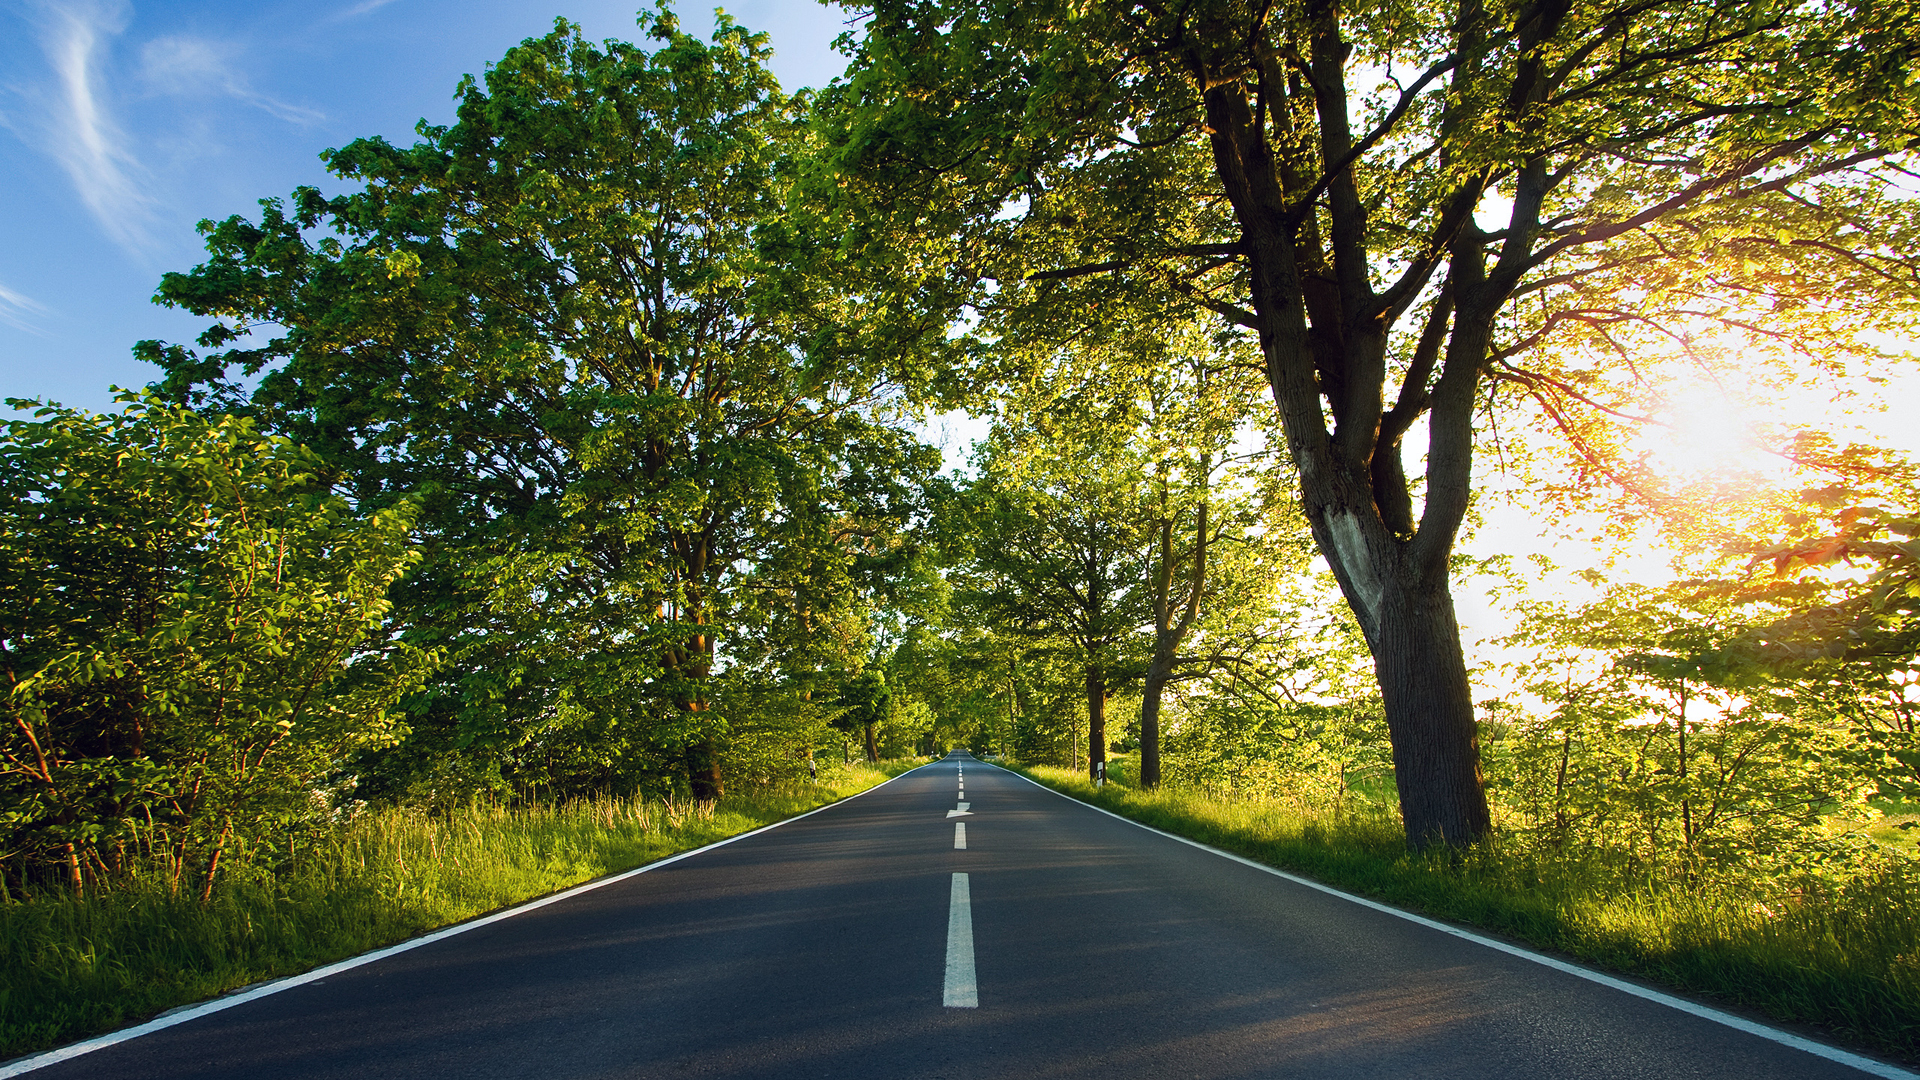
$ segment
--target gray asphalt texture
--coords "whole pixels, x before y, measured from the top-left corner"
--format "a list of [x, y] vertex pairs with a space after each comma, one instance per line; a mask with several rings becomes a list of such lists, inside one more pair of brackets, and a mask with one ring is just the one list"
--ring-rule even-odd
[[[39, 1070], [36, 1079], [870, 1077], [879, 1078], [1173, 1077], [1444, 1078], [1857, 1078], [1863, 1073], [1315, 891], [1129, 825], [957, 754], [818, 814], [544, 908]], [[951, 874], [970, 874], [980, 1008], [941, 1006]], [[955, 770], [966, 767], [968, 849], [954, 851]]]

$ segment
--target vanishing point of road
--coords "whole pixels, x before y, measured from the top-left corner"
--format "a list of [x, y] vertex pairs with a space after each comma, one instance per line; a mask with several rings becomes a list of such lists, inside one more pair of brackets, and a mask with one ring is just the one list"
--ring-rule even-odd
[[857, 797], [761, 832], [436, 940], [31, 1070], [35, 1080], [320, 1080], [324, 1078], [1070, 1078], [1725, 1078], [1851, 1078], [1860, 1069], [1312, 887], [1129, 824], [957, 753]]

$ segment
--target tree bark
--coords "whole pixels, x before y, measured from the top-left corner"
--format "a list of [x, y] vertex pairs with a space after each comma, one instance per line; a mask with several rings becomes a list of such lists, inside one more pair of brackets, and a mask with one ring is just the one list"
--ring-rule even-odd
[[1450, 595], [1444, 580], [1423, 590], [1395, 587], [1384, 590], [1373, 650], [1391, 738], [1396, 781], [1408, 842], [1417, 849], [1437, 842], [1455, 846], [1468, 844], [1490, 832], [1490, 811], [1485, 797], [1471, 693]]
[[[1270, 144], [1240, 78], [1223, 78], [1202, 87], [1216, 169], [1241, 228], [1268, 379], [1299, 477], [1303, 509], [1372, 650], [1388, 722], [1408, 844], [1465, 845], [1489, 832], [1490, 814], [1479, 769], [1476, 721], [1447, 580], [1448, 560], [1470, 497], [1473, 399], [1502, 293], [1486, 284], [1483, 242], [1454, 230], [1448, 251], [1450, 307], [1437, 317], [1412, 365], [1419, 375], [1389, 412], [1385, 399], [1390, 306], [1371, 288], [1364, 241], [1365, 215], [1350, 167], [1331, 177], [1326, 188], [1330, 234], [1323, 249], [1314, 214], [1293, 219], [1291, 191], [1301, 180]], [[1329, 5], [1312, 33], [1322, 161], [1336, 161], [1350, 147], [1336, 10]], [[1400, 457], [1400, 438], [1421, 411], [1430, 418], [1424, 507], [1416, 523]], [[1473, 206], [1470, 190], [1446, 207], [1446, 222], [1466, 222]], [[1430, 391], [1424, 381], [1435, 366], [1444, 336], [1446, 361]]]
[[1086, 677], [1086, 693], [1089, 717], [1088, 754], [1087, 760], [1090, 780], [1097, 779], [1106, 757], [1105, 709], [1107, 697], [1107, 688], [1103, 671], [1098, 664], [1089, 664]]
[[[682, 647], [668, 650], [667, 667], [686, 682], [679, 692], [681, 709], [687, 716], [688, 726], [700, 732], [684, 751], [690, 791], [697, 802], [710, 803], [722, 798], [725, 794], [719, 741], [705, 723], [710, 704], [705, 694], [706, 684], [712, 668], [714, 638], [706, 629], [704, 597], [698, 588], [688, 588], [689, 603], [681, 618], [697, 627]], [[703, 544], [697, 548], [698, 557], [688, 559], [687, 565], [697, 573], [705, 571], [705, 549]]]
[[[1199, 614], [1208, 571], [1208, 501], [1203, 497], [1196, 510], [1196, 523], [1189, 579], [1185, 582], [1186, 596], [1177, 599], [1174, 593], [1175, 569], [1172, 520], [1162, 520], [1159, 527], [1160, 565], [1153, 582], [1152, 604], [1155, 618], [1155, 645], [1143, 686], [1139, 785], [1146, 790], [1161, 784], [1160, 749], [1160, 712], [1164, 689], [1174, 676], [1179, 650]], [[1211, 456], [1203, 454], [1200, 459], [1200, 475], [1203, 494], [1210, 479]]]
[[202, 905], [210, 902], [226, 844], [230, 838], [232, 825], [230, 818], [223, 820], [220, 832], [212, 848], [204, 876], [200, 899]]
[[76, 846], [71, 842], [64, 844], [64, 852], [67, 860], [70, 879], [70, 887], [75, 898], [79, 899], [84, 897], [84, 880]]
[[879, 760], [878, 756], [876, 736], [876, 725], [868, 722], [864, 727], [865, 752], [867, 761], [873, 763]]
[[1681, 679], [1678, 692], [1677, 736], [1678, 758], [1678, 778], [1680, 786], [1683, 833], [1687, 854], [1690, 858], [1693, 850], [1695, 834], [1689, 795], [1687, 728], [1688, 686], [1686, 680]]
[[1151, 662], [1144, 680], [1141, 719], [1141, 753], [1139, 771], [1139, 784], [1144, 790], [1156, 787], [1161, 783], [1160, 736], [1159, 720], [1163, 693], [1172, 673], [1172, 665], [1156, 653]]
[[[716, 741], [709, 736], [695, 741], [685, 749], [685, 762], [692, 796], [697, 802], [712, 803], [725, 796], [723, 775]], [[694, 702], [692, 711], [705, 712], [706, 702]]]

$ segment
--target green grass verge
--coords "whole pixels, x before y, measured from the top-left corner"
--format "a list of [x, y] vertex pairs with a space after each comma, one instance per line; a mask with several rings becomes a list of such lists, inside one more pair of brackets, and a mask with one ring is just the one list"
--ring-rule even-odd
[[1097, 790], [1077, 771], [1027, 765], [1016, 770], [1055, 790], [1128, 818], [1356, 893], [1448, 921], [1472, 925], [1602, 966], [1765, 1012], [1778, 1020], [1820, 1025], [1838, 1038], [1911, 1061], [1920, 1057], [1920, 860], [1902, 859], [1857, 876], [1816, 887], [1757, 881], [1747, 890], [1722, 882], [1710, 890], [1665, 881], [1624, 879], [1618, 867], [1486, 845], [1462, 854], [1408, 853], [1397, 820], [1388, 816], [1304, 816], [1273, 803], [1224, 799], [1184, 788], [1143, 792], [1116, 782]]
[[280, 874], [227, 880], [207, 905], [154, 881], [137, 881], [86, 900], [60, 896], [0, 904], [0, 1059], [43, 1050], [260, 981], [297, 973], [779, 821], [865, 790], [924, 761], [834, 767], [818, 783], [777, 785], [732, 793], [709, 812], [636, 800], [603, 799], [546, 807], [475, 806], [439, 814], [403, 809], [369, 812]]

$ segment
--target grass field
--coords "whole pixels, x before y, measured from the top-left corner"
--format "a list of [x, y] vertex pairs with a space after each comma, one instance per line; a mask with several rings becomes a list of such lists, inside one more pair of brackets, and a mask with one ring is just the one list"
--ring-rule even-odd
[[1867, 828], [1868, 833], [1879, 842], [1905, 850], [1914, 850], [1916, 839], [1920, 839], [1920, 804], [1894, 798], [1875, 799], [1875, 807], [1883, 816]]
[[[1920, 859], [1902, 855], [1843, 880], [1739, 883], [1723, 879], [1708, 888], [1653, 878], [1634, 879], [1617, 867], [1487, 844], [1463, 854], [1414, 855], [1407, 851], [1397, 819], [1383, 812], [1317, 817], [1264, 801], [1222, 798], [1183, 788], [1143, 792], [1116, 781], [1097, 791], [1078, 772], [1032, 765], [1019, 770], [1051, 788], [1135, 820], [1345, 889], [1446, 920], [1469, 924], [1620, 971], [1763, 1011], [1779, 1020], [1819, 1025], [1841, 1039], [1907, 1059], [1920, 1059]], [[1131, 771], [1120, 767], [1108, 775], [1128, 780]]]
[[920, 761], [836, 767], [817, 784], [778, 785], [736, 792], [705, 813], [692, 805], [608, 799], [529, 807], [477, 805], [438, 815], [402, 809], [367, 812], [314, 851], [272, 875], [235, 876], [205, 905], [156, 881], [134, 880], [111, 892], [81, 900], [63, 896], [0, 904], [0, 1059], [46, 1049], [263, 980], [293, 974], [781, 820], [874, 786]]

